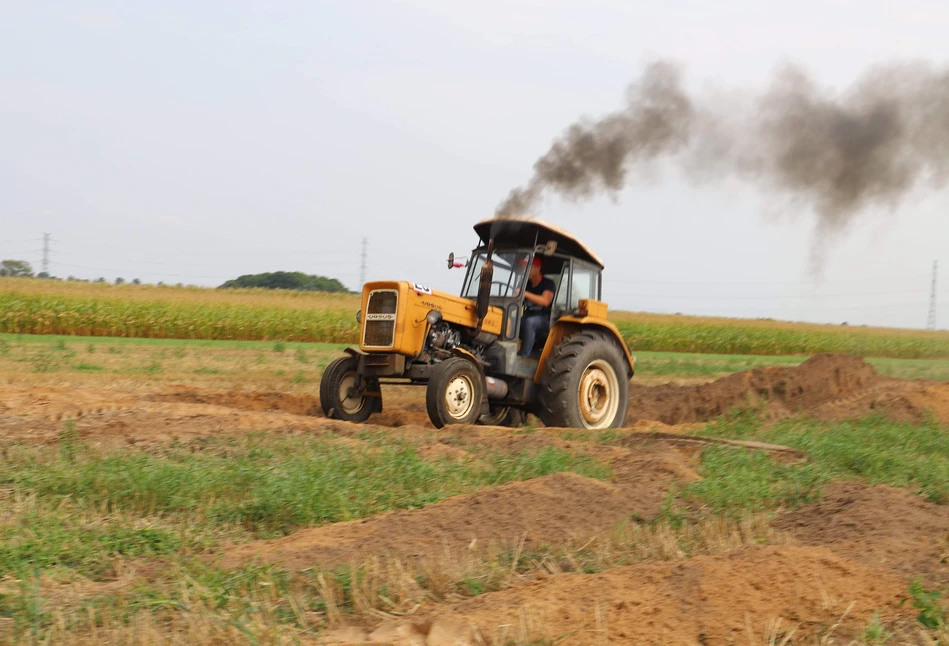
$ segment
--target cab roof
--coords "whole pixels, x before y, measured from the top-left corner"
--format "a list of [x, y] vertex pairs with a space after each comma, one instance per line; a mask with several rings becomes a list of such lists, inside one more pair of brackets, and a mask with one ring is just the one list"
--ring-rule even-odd
[[496, 244], [509, 244], [520, 246], [532, 247], [535, 243], [543, 245], [552, 240], [557, 242], [557, 251], [584, 261], [597, 265], [600, 269], [604, 268], [602, 261], [572, 234], [561, 228], [534, 217], [514, 215], [516, 216], [493, 217], [485, 219], [473, 226], [484, 245], [493, 236]]

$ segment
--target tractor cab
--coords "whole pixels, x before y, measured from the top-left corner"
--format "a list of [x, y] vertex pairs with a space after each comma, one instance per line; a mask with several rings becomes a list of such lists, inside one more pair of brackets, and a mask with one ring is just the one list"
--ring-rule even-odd
[[551, 224], [529, 217], [512, 217], [501, 219], [493, 218], [477, 223], [474, 228], [479, 237], [479, 245], [472, 251], [461, 292], [461, 297], [478, 300], [485, 263], [490, 259], [493, 271], [488, 292], [487, 304], [503, 309], [502, 341], [516, 343], [520, 341], [520, 324], [524, 311], [524, 288], [528, 280], [528, 269], [535, 258], [540, 260], [542, 276], [552, 280], [555, 287], [554, 298], [551, 304], [548, 330], [537, 338], [532, 358], [539, 359], [550, 329], [565, 315], [582, 315], [580, 301], [599, 301], [601, 297], [601, 282], [602, 262], [571, 234]]

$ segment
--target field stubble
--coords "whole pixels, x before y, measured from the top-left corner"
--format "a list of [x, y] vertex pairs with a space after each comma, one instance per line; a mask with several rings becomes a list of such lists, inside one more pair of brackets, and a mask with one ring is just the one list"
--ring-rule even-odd
[[[800, 359], [776, 359], [777, 367], [761, 367], [762, 358], [647, 355], [642, 375], [652, 383], [652, 416], [626, 429], [592, 434], [530, 424], [520, 429], [477, 427], [435, 431], [426, 423], [420, 390], [387, 390], [390, 416], [366, 426], [329, 422], [318, 415], [316, 366], [339, 350], [300, 345], [6, 338], [0, 365], [0, 643], [316, 643], [330, 636], [378, 640], [399, 633], [403, 643], [439, 643], [440, 636], [496, 644], [673, 642], [710, 643], [882, 643], [934, 643], [947, 638], [943, 601], [929, 593], [949, 584], [948, 444], [939, 412], [941, 384], [919, 383], [910, 388], [872, 374], [853, 360], [818, 360], [789, 373]], [[809, 458], [690, 443], [692, 434], [784, 444], [803, 451]], [[711, 397], [734, 392], [736, 385], [769, 386], [770, 400], [733, 399], [742, 412], [708, 406]], [[687, 425], [669, 426], [660, 419], [673, 399], [703, 413]], [[909, 374], [939, 362], [888, 362], [885, 369]], [[717, 385], [704, 383], [741, 365], [758, 371]], [[780, 399], [782, 382], [814, 389], [801, 399]], [[686, 435], [678, 444], [641, 431]], [[935, 418], [907, 416], [908, 406], [924, 415], [935, 402]], [[677, 390], [661, 382], [690, 382]]]

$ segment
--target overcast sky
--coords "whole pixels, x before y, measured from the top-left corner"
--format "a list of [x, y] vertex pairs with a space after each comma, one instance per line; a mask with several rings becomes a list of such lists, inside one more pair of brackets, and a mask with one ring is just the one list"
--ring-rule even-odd
[[[471, 227], [530, 176], [532, 164], [567, 126], [582, 115], [596, 117], [621, 107], [626, 86], [656, 57], [681, 62], [689, 88], [764, 88], [778, 64], [796, 62], [826, 85], [843, 90], [868, 66], [900, 59], [949, 62], [949, 4], [942, 0], [897, 3], [890, 0], [676, 2], [494, 0], [449, 3], [444, 0], [275, 2], [18, 2], [0, 0], [0, 258], [26, 259], [40, 269], [42, 233], [52, 233], [52, 274], [215, 285], [243, 273], [294, 269], [338, 278], [351, 288], [359, 288], [361, 240], [368, 237], [368, 279], [404, 279], [457, 293], [462, 275], [445, 267], [447, 253], [467, 254], [477, 240]], [[949, 194], [917, 193], [894, 213], [867, 213], [832, 246], [819, 281], [808, 272], [813, 216], [772, 217], [773, 197], [737, 183], [696, 188], [669, 172], [608, 198], [577, 204], [547, 199], [539, 215], [574, 232], [605, 260], [604, 299], [615, 309], [918, 327], [926, 325], [932, 262], [939, 259], [946, 275], [939, 290], [939, 327], [949, 328]]]

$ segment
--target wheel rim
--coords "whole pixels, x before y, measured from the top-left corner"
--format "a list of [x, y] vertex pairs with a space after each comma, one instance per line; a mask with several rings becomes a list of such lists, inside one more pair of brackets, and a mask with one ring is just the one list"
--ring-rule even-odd
[[458, 375], [451, 380], [448, 385], [445, 392], [445, 401], [448, 414], [454, 419], [461, 419], [466, 417], [470, 412], [474, 404], [473, 399], [474, 385], [471, 379], [465, 375]]
[[480, 418], [480, 423], [487, 425], [491, 425], [495, 426], [500, 425], [506, 418], [510, 410], [510, 407], [493, 407], [489, 413], [490, 414], [485, 415]]
[[619, 383], [613, 368], [606, 360], [596, 360], [589, 364], [580, 379], [578, 393], [578, 398], [581, 420], [586, 428], [591, 429], [608, 428], [613, 422], [619, 407]]
[[346, 414], [354, 414], [360, 411], [364, 403], [364, 398], [358, 395], [354, 396], [349, 395], [350, 390], [355, 384], [355, 379], [356, 373], [353, 371], [345, 374], [339, 382], [338, 398], [341, 410]]

